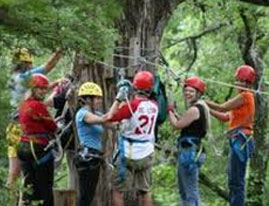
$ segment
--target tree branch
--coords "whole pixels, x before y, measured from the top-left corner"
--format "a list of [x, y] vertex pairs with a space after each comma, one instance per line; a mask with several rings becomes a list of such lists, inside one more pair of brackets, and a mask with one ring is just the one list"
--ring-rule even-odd
[[225, 200], [228, 201], [229, 199], [229, 195], [228, 191], [218, 186], [218, 184], [211, 181], [204, 173], [200, 172], [199, 177], [199, 182], [205, 186], [207, 187], [214, 192], [219, 196]]
[[[238, 41], [242, 44], [238, 44], [241, 46], [241, 49], [244, 60], [251, 54], [251, 49], [253, 42], [253, 40], [251, 28], [249, 21], [246, 15], [244, 10], [242, 9], [240, 9], [239, 13], [241, 17], [244, 24], [245, 30], [245, 35], [243, 38], [242, 36], [238, 38], [242, 38], [242, 39]], [[255, 65], [255, 62], [252, 62], [251, 65]], [[252, 57], [251, 59], [253, 59]]]
[[269, 0], [238, 0], [238, 1], [252, 4], [259, 6], [269, 6]]
[[203, 31], [199, 34], [186, 37], [182, 38], [183, 39], [176, 40], [170, 39], [172, 40], [169, 40], [174, 42], [164, 47], [163, 49], [166, 49], [171, 47], [175, 45], [184, 41], [191, 40], [191, 41], [194, 40], [198, 39], [206, 35], [207, 34], [214, 32], [220, 29], [225, 26], [227, 25], [225, 24], [220, 24], [211, 28], [209, 28]]
[[193, 50], [193, 56], [192, 60], [188, 66], [186, 70], [187, 73], [191, 68], [195, 62], [197, 58], [197, 54], [198, 50], [196, 42], [196, 39], [191, 39], [191, 42]]

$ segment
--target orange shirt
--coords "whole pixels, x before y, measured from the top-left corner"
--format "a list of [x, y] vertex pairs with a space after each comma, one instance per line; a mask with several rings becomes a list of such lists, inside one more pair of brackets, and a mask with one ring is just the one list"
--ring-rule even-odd
[[[230, 111], [230, 118], [229, 122], [230, 126], [230, 129], [233, 129], [241, 126], [242, 127], [247, 127], [251, 129], [253, 128], [254, 117], [255, 113], [255, 102], [253, 93], [248, 91], [243, 91], [245, 92], [240, 93], [244, 99], [244, 104], [238, 108], [234, 109], [235, 110]], [[250, 133], [250, 131], [247, 132]]]

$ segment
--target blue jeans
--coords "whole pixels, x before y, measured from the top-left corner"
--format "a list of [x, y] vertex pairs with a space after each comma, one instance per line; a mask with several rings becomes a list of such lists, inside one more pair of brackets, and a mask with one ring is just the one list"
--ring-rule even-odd
[[[179, 191], [181, 198], [182, 202], [182, 206], [199, 206], [201, 205], [199, 192], [198, 185], [199, 172], [199, 168], [198, 164], [196, 166], [192, 167], [191, 172], [189, 168], [184, 167], [180, 165], [180, 158], [178, 158], [178, 179]], [[203, 153], [199, 159], [198, 157], [198, 162], [200, 158], [202, 162], [203, 161], [205, 160], [205, 154]]]
[[[229, 164], [228, 178], [229, 184], [229, 200], [230, 206], [245, 206], [245, 178], [247, 163], [249, 161], [241, 161], [235, 151], [230, 147]], [[252, 139], [248, 144], [251, 150], [250, 153], [252, 153], [254, 149], [254, 143]]]

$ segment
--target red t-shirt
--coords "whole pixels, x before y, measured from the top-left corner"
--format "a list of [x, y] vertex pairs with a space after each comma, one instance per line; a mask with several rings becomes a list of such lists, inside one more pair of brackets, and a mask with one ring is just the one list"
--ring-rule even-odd
[[22, 102], [19, 109], [19, 121], [21, 125], [23, 133], [27, 135], [28, 134], [49, 134], [54, 132], [57, 128], [57, 126], [51, 115], [49, 113], [46, 106], [43, 102], [30, 98]]

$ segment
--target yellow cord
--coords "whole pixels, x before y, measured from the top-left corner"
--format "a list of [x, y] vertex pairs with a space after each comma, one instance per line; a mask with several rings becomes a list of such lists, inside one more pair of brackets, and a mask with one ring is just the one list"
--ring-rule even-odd
[[37, 163], [38, 165], [39, 163], [39, 161], [36, 155], [34, 148], [33, 142], [34, 141], [30, 140], [30, 146], [32, 154], [34, 158]]

